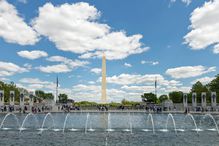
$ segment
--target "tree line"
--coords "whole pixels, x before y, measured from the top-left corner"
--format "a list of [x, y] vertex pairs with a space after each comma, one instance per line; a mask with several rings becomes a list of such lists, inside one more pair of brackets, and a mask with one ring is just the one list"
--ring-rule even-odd
[[[15, 83], [14, 82], [6, 83], [2, 82], [4, 81], [0, 81], [0, 90], [3, 90], [4, 92], [4, 102], [9, 102], [10, 91], [14, 91], [15, 93], [15, 102], [19, 102], [20, 93], [24, 93], [24, 95], [29, 95], [27, 90], [23, 88], [17, 87]], [[51, 93], [47, 93], [41, 90], [37, 90], [36, 89], [34, 98], [35, 102], [37, 100], [41, 101], [46, 99], [50, 99], [52, 100], [54, 99], [54, 95]], [[59, 97], [59, 102], [64, 103], [66, 103], [68, 99], [68, 95], [64, 94], [59, 94], [58, 99]]]
[[[211, 92], [216, 92], [217, 94], [217, 102], [219, 102], [219, 74], [215, 76], [215, 79], [214, 79], [207, 84], [205, 85], [198, 81], [194, 84], [193, 84], [191, 89], [189, 93], [188, 94], [188, 103], [192, 103], [192, 93], [195, 92], [197, 93], [197, 102], [200, 103], [201, 101], [201, 94], [202, 92], [206, 92], [206, 96], [207, 103], [210, 103], [211, 101]], [[145, 94], [141, 95], [142, 101], [153, 103], [160, 103], [169, 98], [170, 99], [174, 102], [172, 103], [182, 103], [183, 101], [183, 92], [181, 91], [173, 91], [166, 95], [161, 95], [158, 99], [155, 94], [151, 93], [143, 93]]]

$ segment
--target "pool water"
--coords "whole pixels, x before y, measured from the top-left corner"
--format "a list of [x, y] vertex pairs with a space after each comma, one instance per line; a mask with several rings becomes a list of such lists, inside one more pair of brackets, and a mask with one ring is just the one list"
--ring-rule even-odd
[[42, 145], [54, 146], [63, 145], [88, 146], [137, 146], [141, 145], [156, 146], [195, 146], [193, 145], [202, 146], [219, 146], [218, 124], [219, 120], [219, 115], [201, 115], [199, 114], [195, 115], [173, 114], [149, 114], [137, 112], [131, 113], [125, 112], [117, 113], [119, 112], [113, 113], [94, 112], [88, 113], [83, 112], [81, 113], [75, 113], [65, 114], [67, 113], [38, 114], [34, 115], [30, 114], [10, 114], [6, 115], [2, 114], [0, 116], [1, 127], [0, 132], [0, 145], [19, 145], [24, 146], [37, 145], [35, 146]]

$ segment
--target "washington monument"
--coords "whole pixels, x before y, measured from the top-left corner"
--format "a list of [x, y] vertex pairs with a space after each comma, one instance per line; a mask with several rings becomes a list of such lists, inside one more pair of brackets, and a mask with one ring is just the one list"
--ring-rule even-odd
[[106, 91], [106, 58], [104, 53], [103, 52], [102, 63], [102, 90], [101, 103], [106, 103], [107, 102]]

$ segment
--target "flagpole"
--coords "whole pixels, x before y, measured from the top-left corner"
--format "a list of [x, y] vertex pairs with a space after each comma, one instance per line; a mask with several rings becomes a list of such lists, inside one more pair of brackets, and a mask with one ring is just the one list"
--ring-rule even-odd
[[157, 98], [157, 77], [155, 77], [155, 94]]
[[58, 93], [58, 76], [57, 74], [56, 83], [56, 92], [55, 103], [57, 103]]

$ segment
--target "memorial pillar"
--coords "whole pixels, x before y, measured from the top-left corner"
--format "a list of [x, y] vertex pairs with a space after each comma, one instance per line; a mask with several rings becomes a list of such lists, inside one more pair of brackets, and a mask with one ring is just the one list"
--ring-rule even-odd
[[15, 91], [10, 91], [10, 96], [9, 94], [10, 98], [9, 96], [10, 105], [13, 106], [14, 106], [15, 95]]
[[206, 92], [202, 92], [201, 95], [201, 105], [204, 109], [206, 106]]
[[211, 92], [211, 105], [212, 107], [216, 107], [217, 103], [216, 98], [216, 92]]
[[183, 94], [183, 101], [184, 109], [187, 109], [188, 105], [188, 94], [184, 93]]
[[4, 91], [2, 90], [0, 90], [0, 106], [4, 106]]

